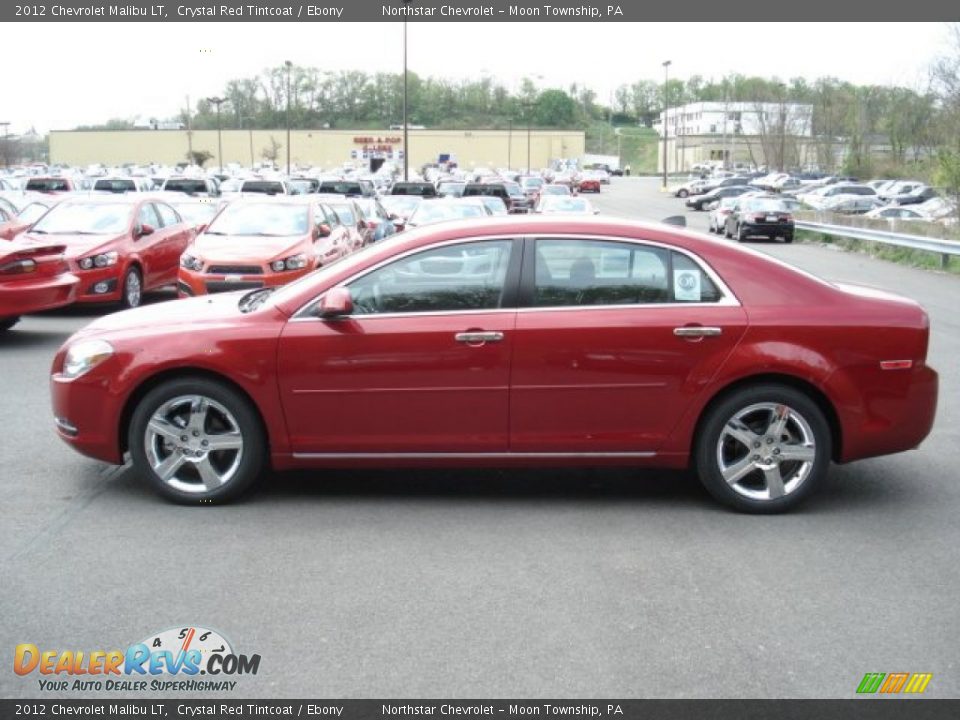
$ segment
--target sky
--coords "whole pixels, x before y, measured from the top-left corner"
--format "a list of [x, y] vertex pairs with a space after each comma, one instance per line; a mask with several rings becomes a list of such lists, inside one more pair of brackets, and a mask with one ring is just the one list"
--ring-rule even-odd
[[[526, 75], [543, 87], [567, 87], [574, 82], [592, 87], [604, 103], [618, 85], [642, 79], [663, 80], [662, 61], [671, 59], [670, 76], [719, 78], [728, 73], [782, 78], [831, 76], [856, 83], [924, 87], [932, 60], [947, 49], [947, 26], [942, 23], [547, 23], [408, 23], [408, 68], [423, 76], [464, 79], [486, 74], [514, 89]], [[286, 61], [327, 70], [400, 71], [402, 67], [402, 23], [35, 23], [19, 24], [4, 37], [4, 56], [13, 63], [4, 77], [5, 101], [0, 108], [0, 120], [9, 122], [11, 135], [34, 127], [40, 132], [102, 122], [115, 117], [142, 120], [173, 117], [187, 100], [218, 94], [229, 79], [249, 76]], [[763, 43], [731, 42], [734, 37], [764, 38]]]

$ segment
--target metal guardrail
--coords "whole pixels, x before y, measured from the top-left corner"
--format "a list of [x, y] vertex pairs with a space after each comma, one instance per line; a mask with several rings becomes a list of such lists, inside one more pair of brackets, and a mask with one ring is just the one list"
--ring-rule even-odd
[[804, 230], [846, 238], [869, 241], [917, 250], [935, 253], [941, 255], [941, 267], [948, 267], [950, 256], [960, 256], [960, 242], [892, 232], [840, 225], [796, 220], [795, 225], [796, 229]]

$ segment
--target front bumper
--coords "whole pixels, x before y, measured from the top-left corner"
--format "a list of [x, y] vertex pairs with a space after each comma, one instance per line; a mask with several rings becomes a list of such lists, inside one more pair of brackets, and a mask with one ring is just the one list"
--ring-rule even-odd
[[192, 271], [181, 267], [178, 273], [177, 289], [179, 297], [186, 297], [232, 291], [265, 287], [279, 287], [310, 273], [314, 269], [309, 267], [279, 273], [269, 272], [262, 274], [218, 274]]
[[[54, 372], [51, 376], [51, 399], [56, 431], [59, 437], [74, 449], [84, 455], [110, 464], [123, 464], [120, 448], [119, 428], [110, 420], [119, 418], [122, 410], [123, 399], [110, 390], [110, 372], [101, 372], [99, 367], [91, 374], [69, 380], [60, 375], [58, 363], [62, 363], [63, 353], [59, 353], [54, 363]], [[105, 366], [114, 362], [115, 358], [106, 361]]]
[[794, 224], [790, 223], [741, 223], [741, 227], [745, 232], [748, 237], [765, 237], [770, 238], [790, 236], [794, 235]]
[[77, 291], [76, 302], [81, 303], [107, 303], [120, 301], [122, 293], [121, 272], [119, 265], [113, 265], [108, 267], [74, 271], [80, 281]]
[[0, 317], [10, 317], [62, 307], [73, 302], [76, 296], [79, 280], [75, 275], [66, 273], [58, 276], [23, 280], [18, 280], [0, 284]]

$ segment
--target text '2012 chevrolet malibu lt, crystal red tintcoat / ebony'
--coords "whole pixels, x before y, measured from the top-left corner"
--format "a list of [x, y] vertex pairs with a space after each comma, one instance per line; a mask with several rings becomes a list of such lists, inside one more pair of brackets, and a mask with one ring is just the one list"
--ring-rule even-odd
[[97, 320], [71, 337], [54, 358], [51, 383], [58, 435], [80, 452], [109, 463], [121, 463], [128, 452], [137, 471], [168, 498], [185, 503], [222, 502], [237, 496], [268, 468], [340, 467], [621, 465], [694, 469], [713, 497], [740, 510], [771, 513], [792, 507], [820, 485], [830, 464], [913, 449], [928, 435], [935, 417], [938, 378], [926, 362], [929, 328], [926, 312], [910, 300], [874, 290], [825, 282], [760, 253], [666, 225], [604, 219], [501, 217], [429, 226], [367, 248], [283, 287], [184, 300], [123, 312]]

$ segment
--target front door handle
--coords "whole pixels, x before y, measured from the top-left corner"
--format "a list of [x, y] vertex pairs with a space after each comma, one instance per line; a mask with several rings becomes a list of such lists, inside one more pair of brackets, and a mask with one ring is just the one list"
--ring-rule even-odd
[[714, 337], [722, 334], [722, 328], [718, 327], [691, 325], [674, 328], [673, 335], [683, 338], [693, 338]]
[[477, 346], [490, 342], [501, 342], [504, 338], [504, 333], [499, 331], [467, 331], [455, 334], [455, 341]]

